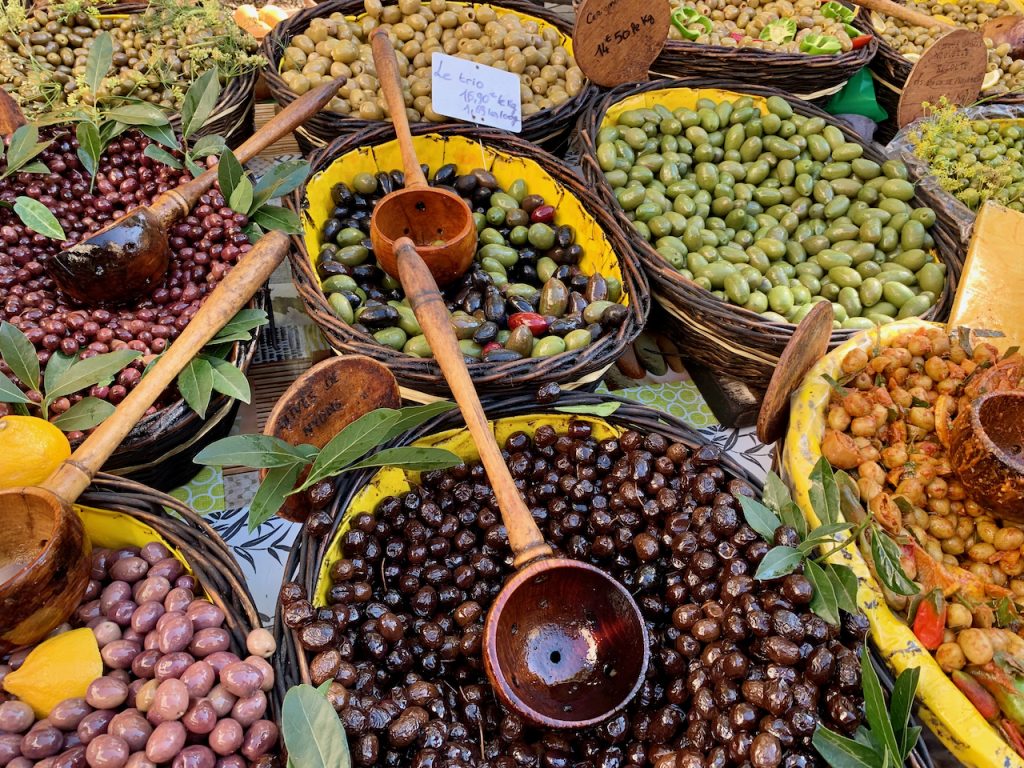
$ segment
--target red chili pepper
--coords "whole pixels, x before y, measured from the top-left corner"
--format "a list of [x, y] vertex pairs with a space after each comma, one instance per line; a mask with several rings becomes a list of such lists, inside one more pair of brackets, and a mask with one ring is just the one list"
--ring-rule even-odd
[[733, 32], [728, 35], [737, 42], [741, 42], [743, 39], [743, 35], [737, 32]]
[[986, 720], [994, 720], [1000, 715], [1000, 709], [994, 697], [975, 679], [969, 674], [955, 669], [951, 676], [954, 683], [957, 687]]
[[542, 205], [534, 209], [530, 215], [530, 219], [532, 223], [544, 223], [549, 224], [553, 222], [556, 210], [552, 205]]
[[947, 608], [942, 591], [934, 588], [918, 602], [913, 620], [913, 631], [924, 647], [931, 651], [937, 649], [943, 642]]
[[523, 325], [527, 326], [533, 336], [537, 337], [544, 334], [548, 328], [548, 321], [540, 314], [529, 312], [523, 312], [510, 315], [508, 319], [508, 324], [511, 331]]
[[1024, 698], [1015, 687], [1014, 678], [994, 663], [990, 662], [982, 666], [971, 670], [972, 675], [996, 700], [1003, 715], [1017, 725], [1024, 725]]
[[1024, 756], [1024, 737], [1017, 726], [1011, 721], [1005, 719], [999, 722], [1001, 729], [1013, 748], [1019, 755]]
[[853, 49], [857, 49], [865, 46], [873, 39], [873, 35], [869, 34], [862, 34], [852, 39], [851, 41]]
[[496, 349], [503, 349], [502, 345], [496, 341], [492, 341], [483, 346], [481, 352], [485, 354]]

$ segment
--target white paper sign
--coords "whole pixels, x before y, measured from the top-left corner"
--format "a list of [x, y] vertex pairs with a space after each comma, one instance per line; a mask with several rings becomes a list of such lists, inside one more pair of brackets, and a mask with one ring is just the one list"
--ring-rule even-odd
[[444, 54], [434, 53], [432, 57], [432, 104], [434, 111], [442, 115], [518, 133], [522, 127], [520, 80], [516, 74]]

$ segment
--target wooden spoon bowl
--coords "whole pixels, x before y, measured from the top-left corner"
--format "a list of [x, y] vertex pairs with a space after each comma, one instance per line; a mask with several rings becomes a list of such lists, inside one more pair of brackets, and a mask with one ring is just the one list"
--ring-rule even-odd
[[398, 277], [397, 260], [395, 256], [395, 242], [402, 237], [410, 238], [414, 242], [421, 257], [427, 264], [439, 285], [446, 285], [465, 273], [474, 259], [477, 242], [477, 233], [471, 210], [463, 199], [456, 194], [447, 190], [417, 185], [394, 191], [380, 201], [373, 211], [370, 236], [375, 255], [381, 267], [391, 276]]
[[624, 708], [640, 689], [649, 659], [649, 640], [642, 616], [629, 592], [605, 572], [589, 564], [564, 558], [549, 558], [533, 562], [515, 573], [502, 589], [489, 611], [484, 630], [485, 668], [501, 700], [513, 710], [525, 715], [539, 727], [581, 729], [600, 723]]
[[80, 519], [71, 506], [46, 489], [29, 487], [6, 490], [0, 494], [0, 508], [3, 512], [5, 531], [0, 543], [0, 654], [37, 641], [68, 617], [78, 605], [89, 581], [91, 548]]
[[1024, 523], [1024, 390], [1002, 390], [987, 393], [975, 399], [967, 409], [962, 410], [954, 421], [950, 438], [950, 459], [970, 497], [996, 517], [1019, 524]]

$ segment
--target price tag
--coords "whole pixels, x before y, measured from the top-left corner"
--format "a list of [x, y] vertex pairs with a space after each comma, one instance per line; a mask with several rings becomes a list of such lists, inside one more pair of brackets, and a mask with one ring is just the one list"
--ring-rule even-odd
[[668, 0], [582, 0], [576, 10], [576, 21], [573, 38], [573, 51], [577, 64], [591, 81], [605, 87], [646, 80], [650, 66], [660, 53], [667, 40], [670, 20], [670, 6]]
[[938, 104], [940, 98], [945, 97], [954, 105], [966, 105], [975, 102], [978, 98], [985, 75], [987, 63], [987, 51], [982, 37], [979, 33], [963, 29], [955, 29], [939, 39], [925, 52], [914, 66], [904, 86], [898, 105], [897, 121], [899, 126], [903, 127], [924, 114], [924, 103]]
[[437, 113], [454, 118], [518, 133], [522, 128], [522, 118], [520, 80], [516, 74], [444, 54], [434, 53], [432, 57], [432, 107]]

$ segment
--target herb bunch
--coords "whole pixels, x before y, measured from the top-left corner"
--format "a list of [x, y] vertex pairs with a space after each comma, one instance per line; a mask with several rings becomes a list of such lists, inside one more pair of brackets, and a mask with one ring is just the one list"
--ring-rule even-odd
[[[309, 444], [294, 446], [276, 437], [267, 435], [241, 435], [224, 438], [209, 445], [194, 458], [195, 463], [216, 467], [239, 466], [267, 471], [250, 505], [248, 521], [249, 530], [253, 531], [276, 514], [288, 496], [304, 492], [315, 484], [344, 472], [374, 467], [394, 467], [410, 471], [425, 471], [449, 468], [464, 463], [457, 455], [445, 449], [411, 446], [377, 449], [392, 439], [455, 407], [453, 402], [442, 401], [426, 405], [405, 407], [400, 409], [379, 408], [365, 414], [348, 425], [321, 449]], [[306, 479], [298, 483], [303, 471]]]
[[[768, 472], [762, 503], [748, 497], [739, 497], [747, 523], [769, 543], [774, 543], [776, 530], [785, 525], [795, 530], [801, 540], [797, 546], [777, 545], [768, 551], [754, 575], [755, 579], [764, 580], [780, 578], [802, 566], [804, 575], [812, 584], [815, 594], [810, 606], [813, 612], [833, 625], [839, 625], [841, 610], [854, 614], [859, 612], [857, 604], [857, 577], [849, 566], [832, 561], [832, 555], [846, 548], [860, 536], [869, 537], [869, 547], [875, 571], [885, 587], [898, 594], [909, 595], [918, 593], [918, 587], [908, 578], [901, 565], [899, 547], [868, 514], [855, 517], [847, 513], [851, 493], [858, 504], [856, 482], [844, 472], [835, 473], [826, 459], [821, 457], [811, 472], [810, 503], [821, 523], [812, 529], [781, 478], [773, 472]], [[856, 523], [840, 521], [841, 515], [861, 521]]]
[[[0, 324], [0, 359], [6, 364], [18, 382], [0, 373], [0, 402], [12, 406], [15, 413], [51, 419], [55, 403], [92, 387], [110, 385], [118, 373], [142, 355], [138, 351], [116, 350], [86, 359], [56, 351], [52, 353], [42, 374], [34, 346], [20, 330], [7, 321]], [[251, 400], [251, 390], [245, 375], [226, 359], [235, 341], [251, 340], [251, 332], [268, 322], [263, 310], [245, 309], [240, 311], [179, 375], [176, 381], [177, 388], [189, 407], [204, 417], [213, 393], [218, 392], [247, 403]], [[65, 432], [84, 431], [95, 427], [114, 412], [114, 404], [96, 397], [86, 396], [52, 418], [52, 423]], [[147, 365], [143, 374], [151, 368], [159, 356], [155, 356]]]

